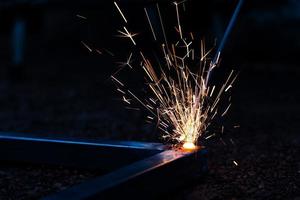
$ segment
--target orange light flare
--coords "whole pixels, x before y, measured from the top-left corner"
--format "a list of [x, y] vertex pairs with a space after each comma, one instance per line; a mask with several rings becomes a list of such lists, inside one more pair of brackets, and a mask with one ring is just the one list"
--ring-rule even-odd
[[191, 142], [185, 142], [182, 146], [183, 150], [188, 151], [193, 151], [199, 148], [193, 143]]

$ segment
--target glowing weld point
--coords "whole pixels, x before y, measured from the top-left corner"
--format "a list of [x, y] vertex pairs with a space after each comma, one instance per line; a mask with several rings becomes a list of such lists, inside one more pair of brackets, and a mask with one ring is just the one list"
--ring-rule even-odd
[[196, 149], [196, 145], [190, 142], [187, 142], [183, 144], [183, 148], [186, 150], [192, 150]]

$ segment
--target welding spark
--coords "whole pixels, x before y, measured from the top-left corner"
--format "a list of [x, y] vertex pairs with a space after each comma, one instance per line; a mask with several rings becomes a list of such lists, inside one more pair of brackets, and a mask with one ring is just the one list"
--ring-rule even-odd
[[102, 55], [103, 54], [102, 51], [98, 50], [100, 49], [95, 49], [98, 54]]
[[76, 16], [79, 18], [86, 20], [87, 18], [87, 17], [77, 14]]
[[180, 3], [176, 2], [174, 2], [174, 4], [176, 8], [177, 21], [178, 25], [178, 31], [180, 35], [181, 40], [182, 38], [182, 33], [180, 20], [178, 6]]
[[92, 52], [92, 48], [88, 46], [85, 42], [81, 41], [82, 45], [90, 51], [88, 52]]
[[215, 133], [206, 137], [204, 138], [207, 139], [208, 139], [215, 136], [216, 134]]
[[115, 76], [117, 74], [127, 66], [132, 69], [133, 68], [131, 64], [132, 53], [131, 52], [126, 62], [118, 62], [120, 68], [112, 75]]
[[132, 54], [131, 52], [125, 64], [131, 68], [134, 68], [131, 66], [131, 62]]
[[113, 54], [110, 50], [106, 49], [102, 49], [111, 56], [114, 56], [114, 52]]
[[127, 20], [123, 13], [116, 2], [114, 2], [114, 4], [117, 9], [125, 22], [126, 24], [127, 22]]
[[156, 35], [153, 28], [151, 21], [149, 17], [148, 12], [146, 8], [144, 8], [145, 13], [149, 24], [151, 30], [155, 41], [157, 40], [156, 37]]
[[116, 82], [122, 86], [124, 86], [124, 84], [112, 75], [111, 78]]
[[127, 104], [131, 104], [129, 100], [130, 99], [127, 99], [124, 95], [123, 97], [123, 101], [127, 103]]
[[237, 166], [238, 166], [238, 164], [234, 159], [233, 163]]
[[223, 112], [221, 116], [224, 116], [228, 111], [231, 105], [230, 103], [224, 112]]
[[135, 46], [136, 44], [136, 43], [133, 38], [135, 36], [139, 34], [137, 33], [131, 33], [126, 29], [128, 28], [124, 27], [123, 28], [125, 32], [118, 30], [118, 31], [121, 35], [118, 36], [122, 37], [126, 37], [130, 39]]
[[[147, 121], [157, 119], [157, 125], [163, 134], [163, 138], [181, 145], [185, 149], [190, 150], [195, 149], [200, 138], [208, 139], [216, 135], [215, 133], [207, 135], [207, 130], [211, 123], [217, 116], [224, 117], [231, 106], [230, 102], [224, 111], [220, 113], [220, 102], [224, 95], [232, 86], [236, 78], [234, 71], [232, 71], [221, 86], [210, 84], [209, 80], [211, 72], [218, 66], [220, 53], [217, 54], [216, 59], [212, 60], [208, 57], [213, 49], [206, 50], [205, 43], [201, 40], [200, 50], [194, 47], [194, 36], [191, 32], [185, 35], [181, 27], [180, 18], [179, 5], [185, 2], [185, 0], [180, 2], [174, 2], [176, 13], [177, 25], [176, 29], [179, 33], [179, 39], [169, 44], [166, 37], [161, 15], [158, 5], [157, 9], [164, 38], [164, 43], [159, 45], [161, 48], [161, 57], [164, 64], [155, 65], [139, 50], [138, 56], [132, 53], [124, 64], [132, 68], [130, 63], [133, 56], [138, 60], [145, 75], [146, 85], [150, 91], [146, 99], [139, 98], [135, 93], [127, 88], [125, 84], [118, 80], [115, 76], [111, 76], [112, 80], [118, 84], [118, 90], [122, 95], [123, 101], [127, 104], [132, 104], [132, 101], [125, 97], [126, 93], [151, 113], [147, 117]], [[135, 46], [137, 45], [133, 37], [137, 35], [136, 33], [130, 33], [124, 25], [123, 31], [118, 31], [122, 37], [129, 38]], [[153, 36], [155, 41], [157, 38], [150, 18], [146, 8], [144, 8], [145, 14]], [[113, 2], [126, 22], [127, 21], [117, 4]], [[197, 53], [199, 57], [193, 55]], [[222, 132], [224, 131], [224, 127], [222, 127]], [[194, 68], [198, 66], [196, 70]]]

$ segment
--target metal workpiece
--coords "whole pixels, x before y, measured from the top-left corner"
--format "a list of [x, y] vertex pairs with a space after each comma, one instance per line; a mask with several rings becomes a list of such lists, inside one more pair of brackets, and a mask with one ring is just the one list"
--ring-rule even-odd
[[53, 200], [72, 199], [76, 200], [91, 199], [115, 199], [119, 198], [142, 199], [152, 199], [165, 195], [169, 192], [188, 183], [193, 177], [205, 174], [207, 170], [206, 155], [207, 151], [204, 149], [187, 152], [179, 150], [167, 150], [152, 156], [136, 162], [105, 175], [93, 179], [68, 189], [45, 198], [42, 200]]
[[40, 137], [30, 136], [28, 134], [14, 133], [0, 133], [0, 161], [15, 162], [38, 164], [55, 165], [76, 168], [94, 170], [100, 169], [106, 171], [113, 170], [136, 161], [153, 155], [163, 151], [164, 146], [158, 143], [151, 143], [118, 141], [98, 140], [75, 139], [67, 138]]
[[167, 194], [172, 191], [187, 184], [196, 177], [204, 175], [207, 170], [207, 150], [204, 148], [198, 148], [189, 151], [171, 148], [158, 143], [133, 142], [119, 141], [106, 141], [77, 139], [29, 137], [24, 134], [16, 134], [2, 133], [0, 136], [0, 162], [7, 162], [50, 165], [71, 167], [81, 169], [85, 169], [100, 170], [106, 172], [106, 174], [88, 179], [81, 183], [70, 187], [61, 191], [42, 198], [44, 200], [61, 200], [70, 199], [75, 200], [98, 199], [114, 199], [119, 198], [142, 199], [151, 199], [160, 197]]

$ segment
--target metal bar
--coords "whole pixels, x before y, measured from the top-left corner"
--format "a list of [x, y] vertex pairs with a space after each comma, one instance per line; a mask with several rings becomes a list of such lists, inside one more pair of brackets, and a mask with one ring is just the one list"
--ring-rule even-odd
[[17, 162], [24, 162], [36, 164], [47, 164], [92, 169], [104, 170], [107, 174], [102, 176], [96, 177], [57, 193], [44, 198], [44, 200], [54, 200], [70, 199], [75, 200], [98, 199], [115, 199], [120, 198], [141, 199], [155, 199], [159, 197], [167, 191], [185, 184], [195, 176], [198, 176], [207, 171], [206, 154], [206, 149], [200, 149], [190, 152], [180, 150], [168, 149], [163, 145], [156, 143], [126, 142], [114, 141], [116, 142], [66, 139], [32, 137], [28, 137], [24, 134], [20, 134], [0, 133], [0, 161]]
[[238, 16], [238, 15], [240, 11], [244, 0], [239, 0], [239, 1], [233, 13], [225, 31], [221, 41], [216, 52], [216, 54], [213, 59], [213, 63], [215, 63], [216, 62], [219, 55], [223, 50], [223, 49], [230, 34], [231, 33]]
[[120, 199], [118, 198], [127, 199], [155, 199], [175, 188], [186, 184], [194, 177], [202, 174], [207, 171], [206, 156], [206, 149], [187, 152], [176, 150], [167, 150], [150, 157], [127, 166], [108, 174], [91, 180], [70, 188], [66, 190], [44, 198], [42, 200], [59, 200], [70, 199], [75, 200], [98, 199]]
[[163, 145], [156, 143], [129, 142], [119, 141], [98, 141], [66, 139], [31, 137], [26, 137], [26, 134], [17, 134], [17, 136], [7, 133], [0, 133], [0, 161], [13, 162], [20, 162], [42, 164], [58, 165], [86, 169], [91, 169], [112, 170], [158, 153], [163, 151]]
[[42, 137], [32, 136], [22, 133], [23, 134], [17, 133], [8, 133], [0, 132], [0, 139], [12, 140], [25, 141], [41, 142], [52, 143], [75, 144], [82, 145], [97, 146], [106, 147], [110, 147], [131, 148], [139, 149], [160, 150], [164, 150], [165, 146], [160, 143], [154, 143], [131, 141], [115, 141], [107, 140], [85, 139], [79, 138], [73, 139], [75, 138], [61, 137]]
[[[217, 65], [218, 59], [220, 56], [227, 41], [230, 34], [231, 33], [237, 18], [243, 4], [244, 0], [239, 0], [239, 1], [235, 9], [231, 18], [225, 31], [221, 41], [219, 45], [215, 55], [212, 60], [212, 63]], [[207, 85], [209, 80], [212, 73], [212, 71], [209, 71], [207, 77], [206, 81], [206, 85]]]

